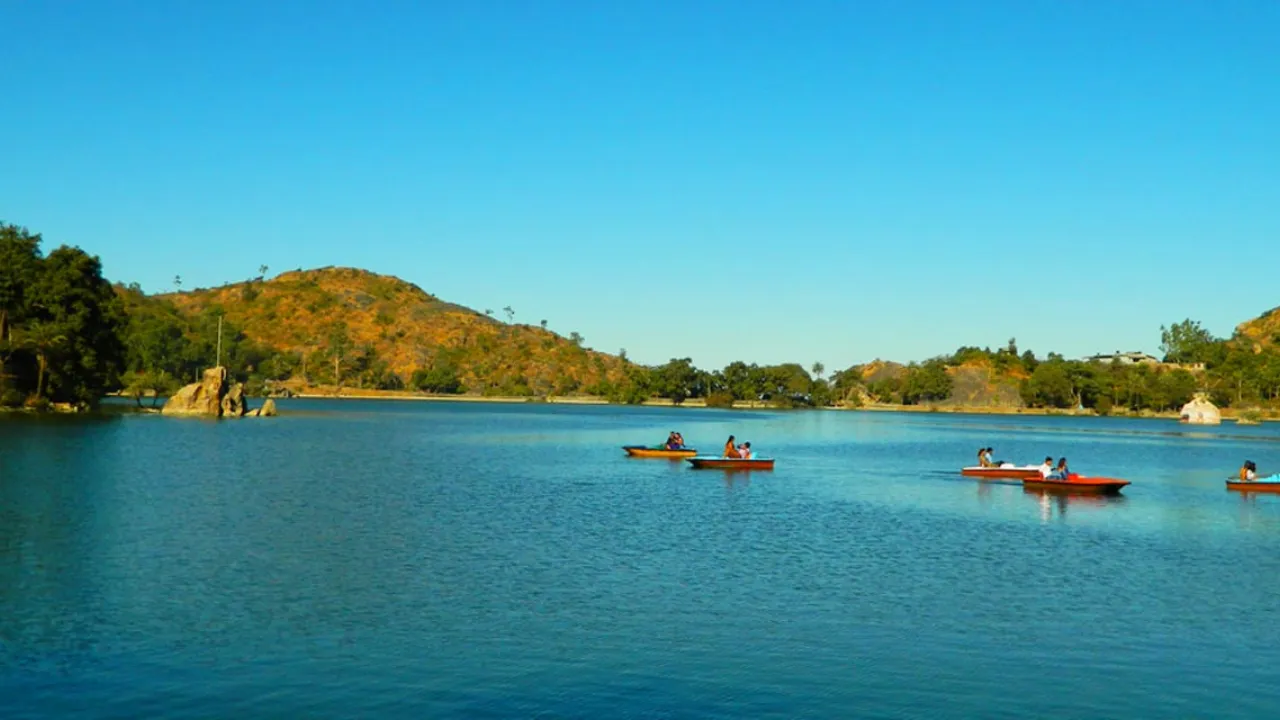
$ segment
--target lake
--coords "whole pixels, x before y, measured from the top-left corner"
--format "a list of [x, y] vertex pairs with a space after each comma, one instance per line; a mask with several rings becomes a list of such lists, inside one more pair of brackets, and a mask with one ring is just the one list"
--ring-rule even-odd
[[[0, 417], [0, 716], [7, 718], [798, 718], [1273, 718], [1280, 707], [1280, 498], [1226, 492], [1222, 480], [1250, 458], [1267, 474], [1280, 467], [1280, 427], [1191, 428], [1157, 420], [820, 412], [757, 412], [585, 406], [290, 400], [279, 418], [216, 422], [143, 416], [96, 418]], [[1014, 485], [983, 484], [957, 474], [985, 444], [1018, 464], [1066, 454], [1074, 471], [1133, 480], [1119, 499], [1043, 498]], [[740, 474], [694, 470], [679, 462], [627, 459], [620, 445], [661, 442], [672, 429], [704, 451], [717, 452], [730, 432], [778, 461], [775, 471]]]

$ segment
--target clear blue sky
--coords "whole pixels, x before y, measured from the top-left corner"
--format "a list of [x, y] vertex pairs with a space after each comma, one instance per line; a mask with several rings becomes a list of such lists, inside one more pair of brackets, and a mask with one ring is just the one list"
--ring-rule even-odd
[[1018, 338], [1021, 347], [1076, 355], [1118, 349], [1157, 350], [1160, 326], [1190, 316], [1220, 334], [1280, 302], [1274, 272], [1280, 262], [1280, 2], [752, 2], [477, 2], [397, 2], [11, 2], [0, 4], [6, 47], [0, 63], [0, 218], [101, 255], [109, 277], [167, 291], [178, 273], [190, 289], [303, 266], [345, 265], [398, 275], [446, 299], [481, 309], [512, 305], [520, 320], [584, 334], [588, 345], [650, 363], [684, 355], [709, 368], [734, 360], [824, 362], [830, 370], [878, 357], [907, 360]]

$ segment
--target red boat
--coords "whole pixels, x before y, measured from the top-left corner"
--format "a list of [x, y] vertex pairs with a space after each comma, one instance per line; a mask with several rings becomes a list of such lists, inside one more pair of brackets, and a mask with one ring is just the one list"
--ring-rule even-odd
[[1037, 466], [1019, 466], [985, 467], [972, 466], [961, 469], [961, 475], [986, 479], [999, 479], [1022, 480], [1041, 476]]
[[754, 458], [750, 459], [711, 457], [696, 457], [687, 459], [694, 469], [752, 470], [772, 470], [774, 466], [774, 458]]
[[1056, 493], [1079, 494], [1104, 494], [1108, 495], [1119, 494], [1121, 489], [1131, 483], [1126, 480], [1112, 478], [1086, 477], [1072, 474], [1066, 479], [1048, 479], [1039, 477], [1024, 479], [1023, 484], [1025, 489]]
[[1245, 492], [1280, 493], [1280, 480], [1272, 479], [1268, 479], [1253, 481], [1244, 481], [1233, 479], [1226, 480], [1226, 486], [1228, 490], [1233, 490]]

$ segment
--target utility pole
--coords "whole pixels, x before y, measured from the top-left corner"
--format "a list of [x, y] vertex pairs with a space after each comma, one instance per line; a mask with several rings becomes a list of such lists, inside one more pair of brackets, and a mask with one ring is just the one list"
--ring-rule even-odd
[[219, 316], [217, 346], [217, 358], [216, 367], [221, 367], [221, 356], [222, 338], [223, 316]]

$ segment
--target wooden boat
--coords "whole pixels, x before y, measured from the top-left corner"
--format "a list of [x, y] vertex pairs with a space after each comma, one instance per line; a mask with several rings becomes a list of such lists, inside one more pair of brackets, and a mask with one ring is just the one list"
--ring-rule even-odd
[[1228, 490], [1234, 490], [1242, 492], [1269, 492], [1280, 493], [1280, 475], [1275, 475], [1264, 478], [1262, 478], [1252, 481], [1243, 481], [1236, 478], [1228, 478], [1226, 481], [1226, 486]]
[[1024, 479], [1023, 484], [1025, 489], [1045, 492], [1075, 494], [1119, 494], [1121, 489], [1130, 484], [1130, 481], [1112, 478], [1088, 477], [1071, 474], [1066, 480], [1056, 479], [1047, 479], [1039, 477]]
[[694, 457], [687, 459], [694, 469], [749, 470], [771, 470], [774, 466], [774, 458], [754, 458], [750, 459], [715, 457]]
[[662, 447], [640, 446], [623, 446], [623, 450], [631, 457], [644, 458], [682, 459], [695, 457], [697, 454], [697, 450], [692, 448], [685, 448], [673, 450]]
[[986, 479], [1000, 479], [1021, 480], [1039, 477], [1040, 473], [1038, 466], [1020, 466], [986, 467], [971, 466], [962, 468], [961, 475]]

